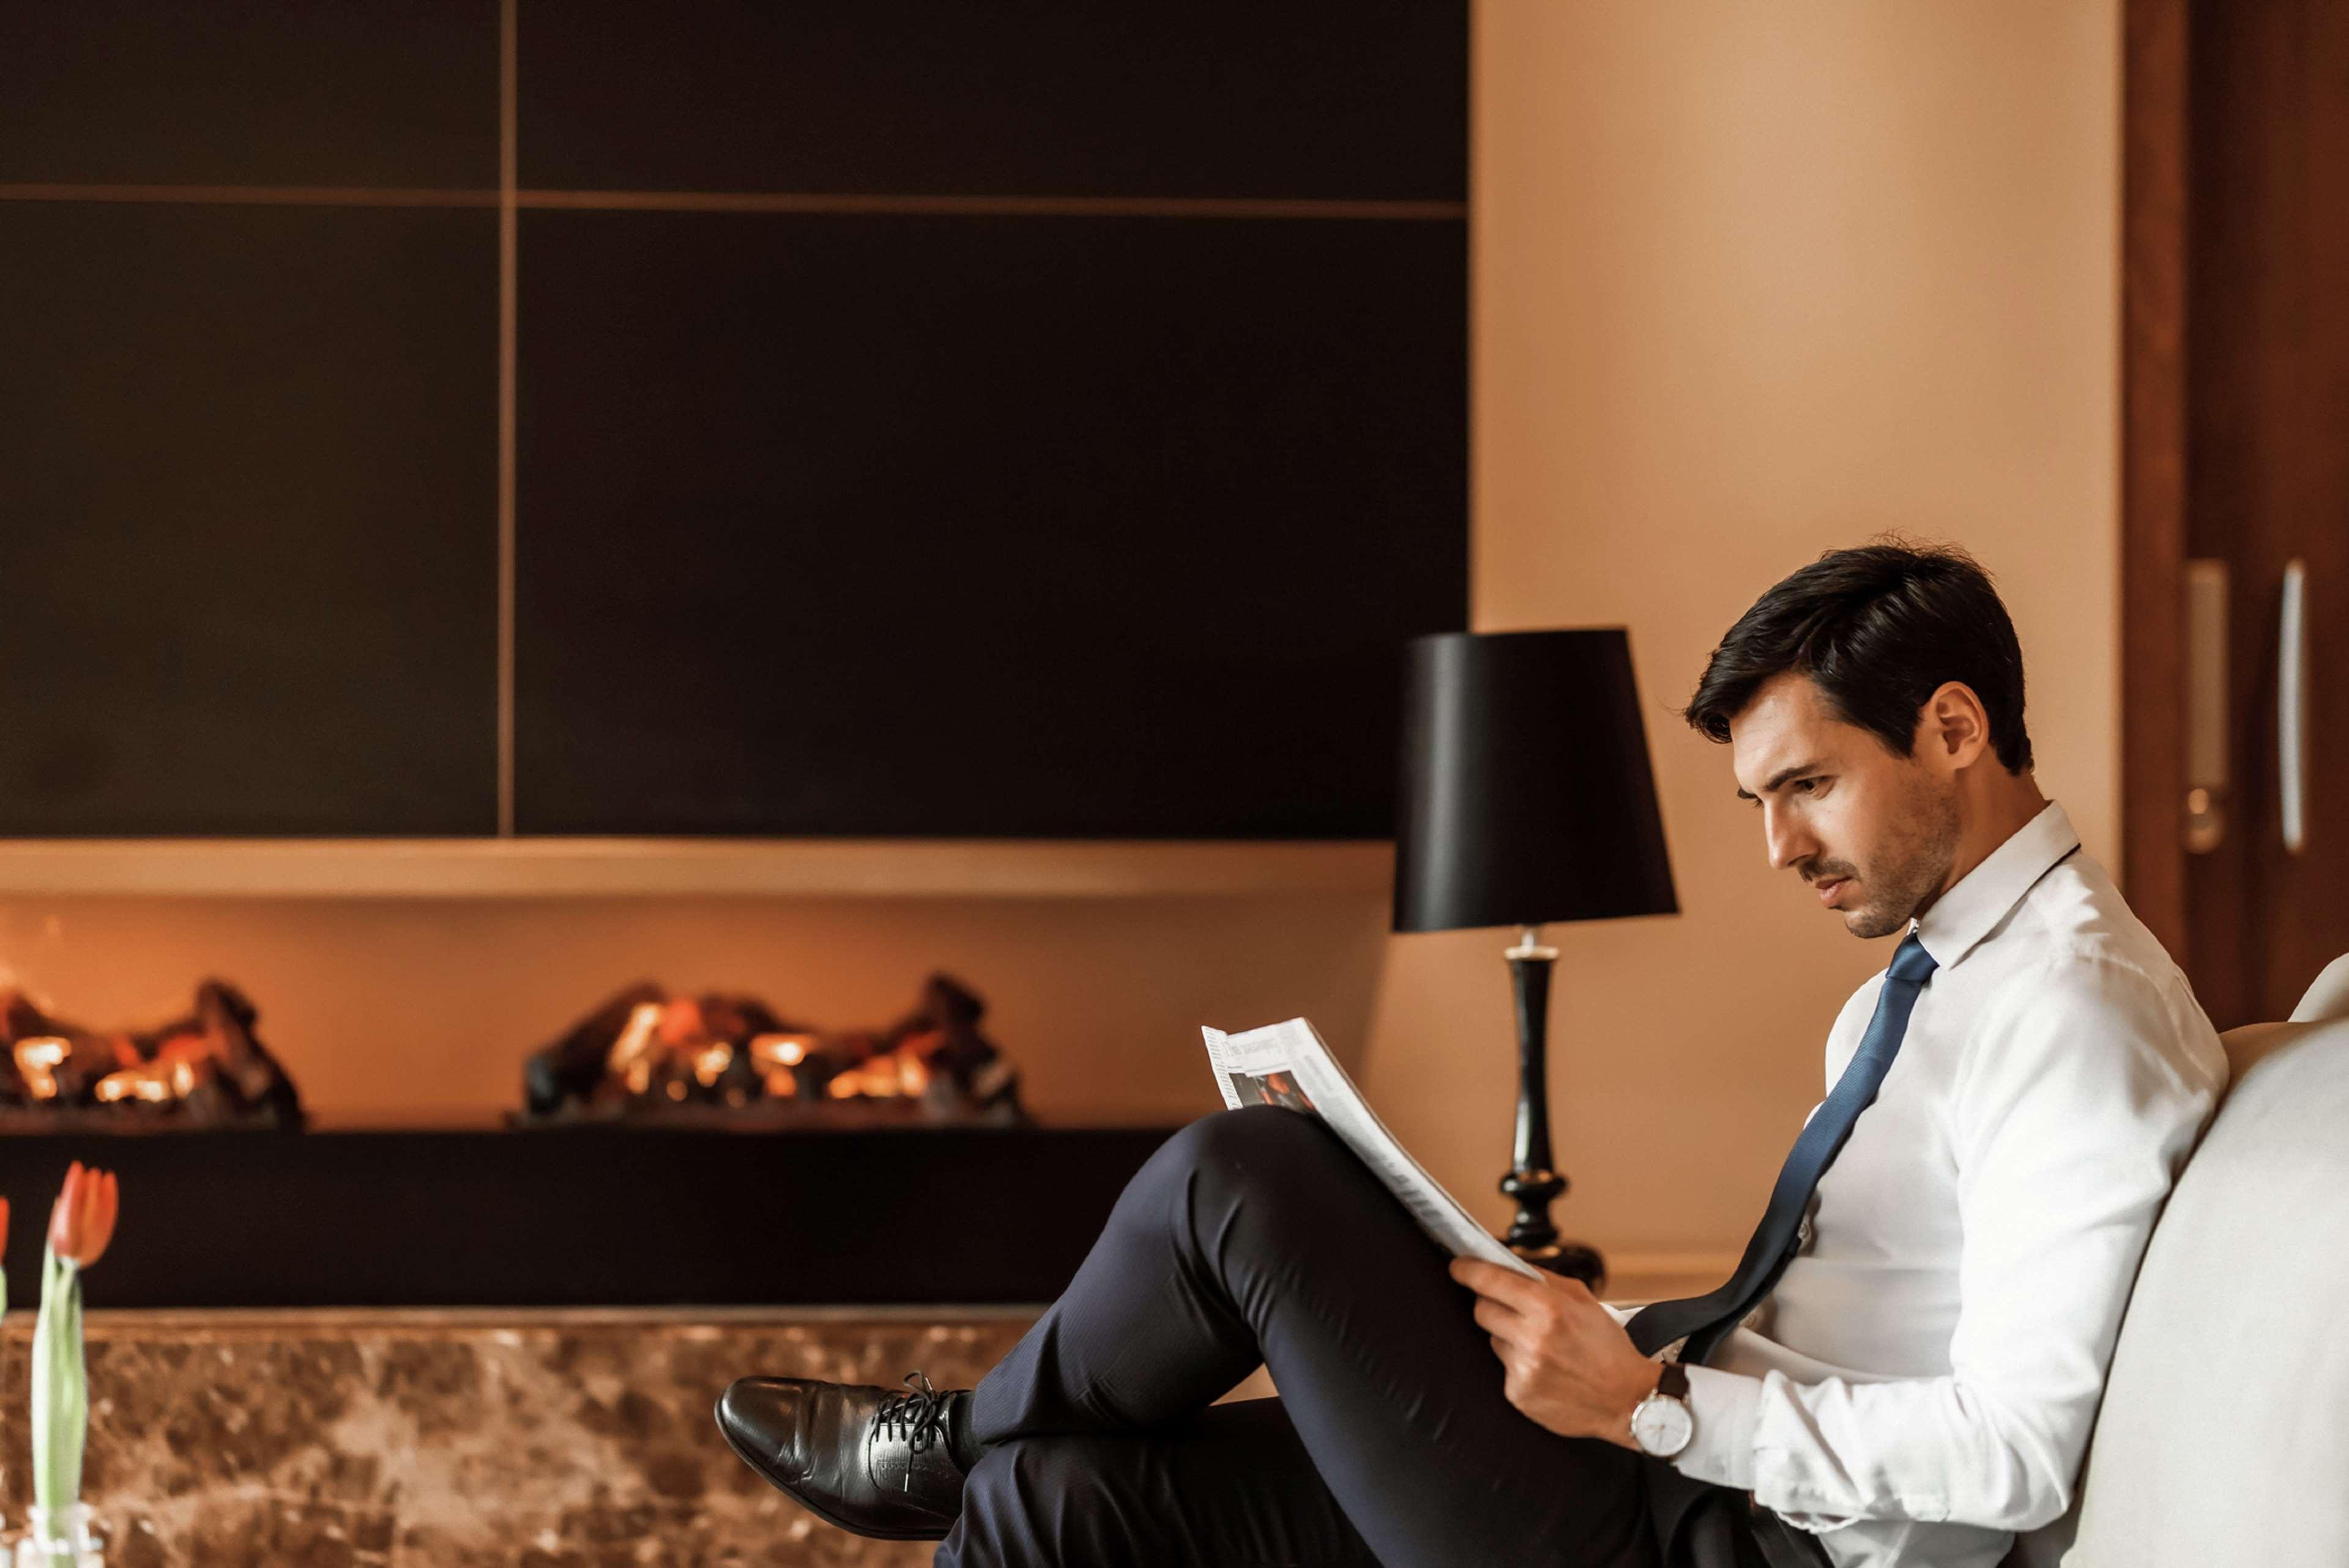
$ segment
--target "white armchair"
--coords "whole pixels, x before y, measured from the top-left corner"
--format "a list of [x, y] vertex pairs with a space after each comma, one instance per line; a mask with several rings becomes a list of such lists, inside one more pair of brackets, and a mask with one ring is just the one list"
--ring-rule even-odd
[[[2286, 1023], [2249, 1026], [2224, 1036], [2234, 1076], [2229, 1094], [2174, 1190], [2148, 1246], [2122, 1327], [2075, 1508], [2077, 1535], [2061, 1559], [2064, 1568], [2339, 1568], [2349, 1563], [2349, 956], [2329, 965]], [[2049, 1563], [2048, 1541], [2028, 1540], [2010, 1562]]]

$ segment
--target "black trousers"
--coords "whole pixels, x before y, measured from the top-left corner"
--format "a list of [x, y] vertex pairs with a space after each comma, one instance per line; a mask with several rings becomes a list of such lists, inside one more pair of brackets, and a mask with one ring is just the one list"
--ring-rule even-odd
[[[989, 1447], [968, 1477], [964, 1513], [935, 1560], [943, 1568], [1195, 1564], [1216, 1568], [1436, 1568], [1444, 1565], [1548, 1564], [1555, 1568], [1661, 1568], [1686, 1562], [1762, 1568], [1741, 1494], [1687, 1480], [1664, 1464], [1601, 1440], [1554, 1436], [1506, 1402], [1501, 1367], [1437, 1249], [1370, 1172], [1314, 1118], [1254, 1107], [1206, 1118], [1172, 1138], [1132, 1181], [1071, 1285], [976, 1391], [973, 1429]], [[1262, 1361], [1282, 1398], [1210, 1407]]]

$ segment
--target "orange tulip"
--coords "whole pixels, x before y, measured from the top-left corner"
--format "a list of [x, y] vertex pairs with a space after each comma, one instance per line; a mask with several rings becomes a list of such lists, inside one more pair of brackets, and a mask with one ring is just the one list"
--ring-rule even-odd
[[119, 1209], [118, 1183], [114, 1174], [95, 1169], [86, 1169], [78, 1161], [71, 1165], [51, 1216], [48, 1236], [49, 1248], [56, 1255], [86, 1269], [95, 1264], [104, 1253], [113, 1234]]

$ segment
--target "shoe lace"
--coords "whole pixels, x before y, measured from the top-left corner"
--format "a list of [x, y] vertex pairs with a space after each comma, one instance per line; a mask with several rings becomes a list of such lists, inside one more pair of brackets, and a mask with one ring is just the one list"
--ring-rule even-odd
[[875, 1425], [880, 1432], [907, 1438], [912, 1453], [919, 1454], [947, 1440], [947, 1423], [950, 1393], [936, 1390], [925, 1374], [917, 1370], [901, 1379], [910, 1391], [886, 1399], [875, 1414]]

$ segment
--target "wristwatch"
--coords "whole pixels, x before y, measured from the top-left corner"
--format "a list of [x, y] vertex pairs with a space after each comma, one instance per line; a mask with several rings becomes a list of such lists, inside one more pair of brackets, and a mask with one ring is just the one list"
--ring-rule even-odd
[[1632, 1436], [1644, 1453], [1667, 1460], [1685, 1448], [1693, 1434], [1693, 1420], [1686, 1400], [1690, 1383], [1685, 1368], [1676, 1362], [1663, 1363], [1656, 1389], [1634, 1408], [1630, 1424]]

